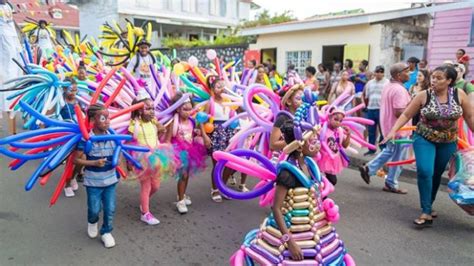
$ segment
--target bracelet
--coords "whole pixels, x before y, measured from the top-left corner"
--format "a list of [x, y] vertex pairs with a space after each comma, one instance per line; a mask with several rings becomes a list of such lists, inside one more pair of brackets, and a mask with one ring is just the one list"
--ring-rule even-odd
[[286, 233], [288, 234], [284, 234], [281, 239], [281, 243], [283, 244], [288, 242], [292, 237], [290, 233]]

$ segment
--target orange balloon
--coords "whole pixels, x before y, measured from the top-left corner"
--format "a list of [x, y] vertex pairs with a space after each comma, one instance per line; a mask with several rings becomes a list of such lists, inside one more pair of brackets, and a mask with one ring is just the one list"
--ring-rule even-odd
[[204, 130], [207, 134], [211, 134], [214, 130], [214, 125], [211, 123], [208, 123], [204, 124]]

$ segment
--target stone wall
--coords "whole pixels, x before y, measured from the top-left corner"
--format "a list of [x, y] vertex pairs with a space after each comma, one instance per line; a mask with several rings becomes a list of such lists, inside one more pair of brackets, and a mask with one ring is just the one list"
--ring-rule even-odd
[[[189, 57], [194, 56], [199, 60], [199, 65], [206, 68], [209, 66], [210, 61], [205, 54], [208, 49], [214, 49], [221, 62], [229, 63], [233, 60], [241, 59], [241, 62], [236, 66], [236, 70], [238, 71], [242, 70], [243, 66], [242, 60], [243, 62], [244, 51], [248, 49], [248, 44], [242, 44], [240, 45], [218, 46], [201, 47], [191, 48], [177, 48], [176, 51], [177, 57], [182, 61], [187, 61]], [[173, 53], [172, 49], [159, 49], [161, 52], [171, 58]]]
[[423, 46], [426, 51], [427, 46], [429, 27], [431, 19], [429, 15], [421, 15], [415, 17], [405, 18], [383, 22], [382, 23], [380, 49], [381, 56], [380, 57], [380, 63], [389, 69], [390, 65], [400, 61], [405, 61], [409, 56], [405, 54], [404, 47]]

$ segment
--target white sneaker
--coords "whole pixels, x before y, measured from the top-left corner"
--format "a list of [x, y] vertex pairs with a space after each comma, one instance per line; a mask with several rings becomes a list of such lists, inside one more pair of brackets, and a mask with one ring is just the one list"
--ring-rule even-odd
[[235, 186], [237, 183], [235, 178], [232, 174], [229, 179], [229, 183], [231, 186]]
[[111, 233], [107, 233], [101, 236], [102, 243], [103, 242], [105, 247], [107, 248], [111, 248], [115, 246], [115, 241]]
[[246, 186], [246, 184], [240, 184], [239, 186], [239, 190], [242, 192], [249, 192], [249, 190]]
[[92, 238], [96, 238], [98, 235], [98, 223], [93, 223], [95, 224], [88, 223], [88, 227], [87, 232], [89, 237]]
[[70, 185], [73, 191], [77, 191], [79, 187], [78, 183], [74, 177], [70, 182]]
[[149, 212], [146, 213], [141, 215], [141, 220], [149, 225], [156, 225], [160, 223], [160, 221], [156, 218]]
[[74, 197], [75, 195], [74, 191], [73, 191], [72, 187], [66, 187], [65, 189], [64, 187], [64, 192], [66, 197], [71, 198], [69, 197]]
[[180, 214], [184, 214], [188, 212], [188, 211], [185, 200], [183, 199], [182, 201], [178, 201], [176, 204], [177, 209]]
[[[191, 199], [188, 195], [184, 195], [184, 200], [187, 206], [191, 205], [192, 203]], [[177, 196], [177, 201], [179, 201], [179, 196]]]

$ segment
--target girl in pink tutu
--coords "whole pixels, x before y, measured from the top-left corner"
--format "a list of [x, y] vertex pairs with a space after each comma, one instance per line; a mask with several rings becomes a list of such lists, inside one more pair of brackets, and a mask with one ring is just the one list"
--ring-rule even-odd
[[[150, 199], [154, 193], [158, 190], [160, 183], [160, 179], [174, 174], [174, 168], [173, 151], [170, 144], [162, 144], [159, 139], [165, 132], [165, 128], [155, 119], [153, 101], [142, 94], [131, 104], [144, 102], [144, 108], [132, 112], [131, 117], [131, 122], [128, 131], [133, 137], [135, 143], [141, 146], [148, 147], [151, 151], [147, 153], [136, 152], [132, 155], [143, 165], [143, 170], [135, 169], [134, 173], [140, 182], [141, 191], [140, 192], [140, 200], [141, 220], [149, 225], [155, 225], [159, 224], [159, 220], [150, 212], [149, 205]], [[132, 168], [129, 165], [129, 170]]]
[[321, 133], [322, 148], [320, 151], [320, 155], [317, 161], [320, 171], [324, 173], [327, 179], [335, 186], [337, 182], [337, 176], [344, 168], [348, 166], [348, 160], [343, 149], [348, 147], [350, 143], [350, 132], [348, 128], [341, 125], [341, 123], [345, 116], [344, 112], [342, 110], [338, 110], [336, 107], [332, 107], [332, 110], [329, 110], [327, 129], [324, 133]]
[[[200, 170], [204, 170], [206, 166], [205, 162], [206, 150], [204, 143], [209, 145], [210, 141], [206, 134], [202, 134], [204, 131], [201, 124], [198, 129], [194, 120], [190, 117], [193, 107], [189, 97], [181, 106], [176, 109], [173, 121], [169, 126], [167, 130], [167, 141], [172, 143], [174, 150], [174, 156], [175, 160], [178, 165], [177, 173], [176, 177], [178, 182], [177, 186], [178, 198], [176, 205], [179, 213], [184, 214], [188, 212], [187, 206], [191, 205], [191, 198], [185, 194], [187, 188], [189, 177], [192, 173], [196, 173]], [[184, 97], [188, 97], [178, 92], [172, 100], [172, 104]]]

